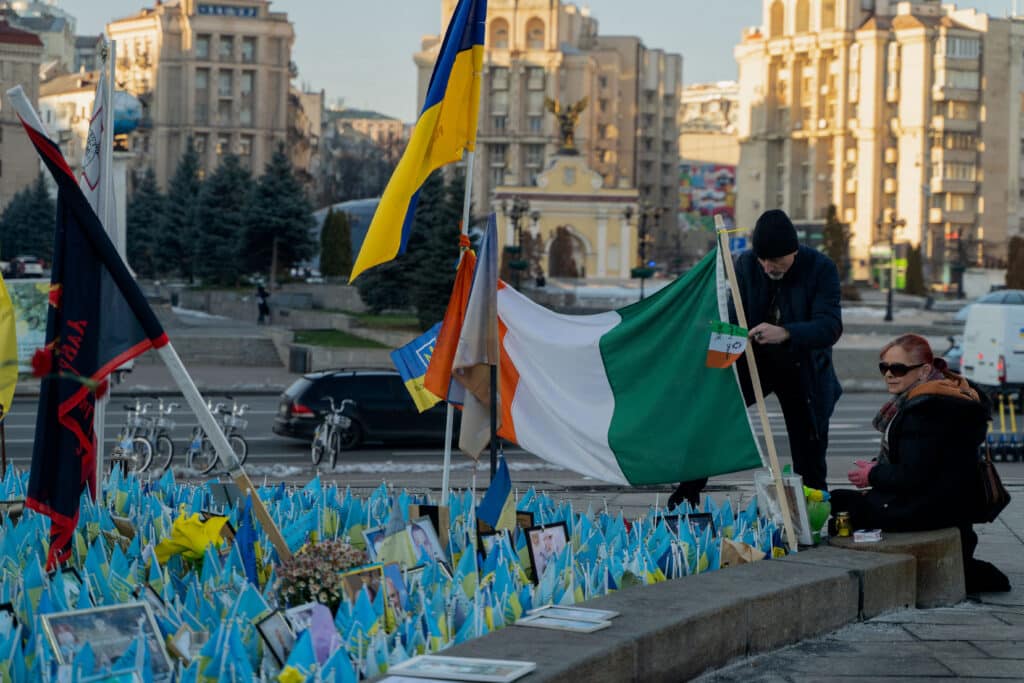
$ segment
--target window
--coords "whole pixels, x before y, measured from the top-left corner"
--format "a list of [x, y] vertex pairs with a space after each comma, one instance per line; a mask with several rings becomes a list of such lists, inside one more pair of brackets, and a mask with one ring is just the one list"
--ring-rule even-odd
[[490, 160], [492, 165], [497, 165], [504, 166], [506, 162], [507, 144], [492, 144], [490, 147]]
[[207, 150], [207, 134], [196, 134], [193, 139], [193, 144], [194, 148], [201, 160], [204, 158]]
[[937, 75], [937, 84], [946, 87], [976, 90], [979, 86], [979, 74], [975, 71], [946, 70]]
[[784, 32], [784, 24], [785, 10], [783, 0], [777, 0], [771, 4], [769, 24], [769, 37], [773, 38], [782, 36]]
[[497, 49], [509, 49], [509, 29], [508, 22], [504, 19], [499, 18], [491, 22], [490, 30], [491, 34], [490, 39], [490, 46]]
[[251, 170], [251, 162], [253, 137], [249, 135], [241, 135], [239, 139], [239, 156], [243, 166]]
[[544, 158], [545, 145], [541, 144], [529, 144], [525, 146], [525, 165], [532, 167], [538, 167], [543, 164]]
[[947, 194], [947, 209], [951, 211], [974, 211], [974, 199], [972, 195], [954, 194]]
[[256, 43], [257, 39], [254, 37], [243, 37], [241, 44], [241, 61], [247, 63], [254, 63], [256, 60]]
[[507, 117], [503, 115], [497, 115], [492, 117], [492, 126], [494, 131], [505, 131], [507, 123]]
[[542, 90], [544, 87], [545, 78], [544, 69], [539, 67], [529, 67], [527, 71], [527, 88], [530, 90]]
[[198, 34], [196, 38], [194, 46], [195, 55], [197, 59], [209, 59], [210, 53], [210, 36], [206, 34]]
[[509, 107], [509, 95], [508, 91], [497, 91], [492, 93], [491, 102], [491, 112], [496, 115], [501, 114], [507, 114]]
[[980, 40], [976, 38], [964, 38], [947, 36], [944, 40], [945, 44], [945, 56], [953, 58], [974, 59], [979, 58], [981, 49]]
[[509, 86], [509, 69], [506, 67], [495, 67], [491, 69], [491, 89], [495, 91], [500, 90], [507, 90]]
[[599, 86], [602, 90], [608, 87], [608, 81], [607, 77], [602, 75], [603, 76], [599, 76], [598, 80]]
[[195, 118], [197, 123], [203, 124], [208, 123], [209, 111], [209, 69], [197, 69], [195, 73]]
[[545, 29], [543, 21], [537, 18], [532, 18], [527, 23], [526, 29], [527, 43], [527, 49], [536, 50], [543, 50], [545, 47]]
[[230, 135], [224, 134], [217, 135], [217, 142], [216, 153], [218, 157], [222, 156], [230, 152], [230, 144], [231, 140]]
[[253, 114], [255, 71], [243, 71], [241, 75], [240, 84], [240, 98], [239, 121], [241, 125], [252, 125], [253, 121]]
[[234, 37], [229, 35], [220, 36], [219, 45], [219, 57], [221, 61], [231, 61], [234, 57]]
[[232, 102], [229, 100], [219, 100], [217, 109], [218, 119], [218, 124], [223, 125], [232, 125]]
[[492, 167], [490, 175], [491, 183], [492, 187], [497, 186], [505, 185], [505, 177], [506, 173], [504, 167]]
[[976, 168], [974, 164], [956, 163], [949, 163], [944, 165], [944, 172], [943, 177], [948, 180], [967, 181], [972, 182], [976, 180]]
[[835, 28], [835, 0], [823, 0], [821, 7], [821, 29], [828, 29]]
[[232, 97], [233, 93], [233, 72], [228, 70], [220, 70], [218, 73], [218, 97]]
[[529, 116], [528, 119], [528, 128], [531, 133], [539, 134], [543, 132], [543, 117], [539, 116]]
[[527, 92], [526, 111], [527, 115], [532, 117], [542, 115], [544, 111], [544, 101], [545, 99], [543, 91], [532, 90]]
[[976, 106], [974, 103], [966, 102], [950, 101], [948, 104], [948, 116], [953, 119], [968, 120], [977, 118], [976, 113]]
[[804, 33], [808, 31], [810, 26], [809, 15], [810, 15], [809, 0], [798, 0], [796, 4], [796, 32], [800, 33]]

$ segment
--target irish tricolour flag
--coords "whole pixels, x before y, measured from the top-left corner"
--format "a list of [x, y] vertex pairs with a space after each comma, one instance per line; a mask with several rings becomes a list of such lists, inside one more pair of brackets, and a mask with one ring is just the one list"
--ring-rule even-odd
[[586, 316], [561, 315], [538, 305], [508, 286], [499, 288], [498, 307], [501, 346], [500, 381], [502, 419], [499, 434], [545, 460], [602, 481], [632, 485], [667, 483], [759, 467], [761, 462], [734, 368], [708, 367], [709, 341], [719, 321], [726, 320], [725, 291], [716, 249], [688, 273], [649, 298], [616, 311]]

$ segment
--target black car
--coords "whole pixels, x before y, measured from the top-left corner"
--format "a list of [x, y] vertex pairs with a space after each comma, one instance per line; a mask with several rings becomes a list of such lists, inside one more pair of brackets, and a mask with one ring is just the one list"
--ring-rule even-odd
[[[446, 410], [443, 402], [422, 413], [418, 411], [398, 372], [393, 370], [343, 369], [316, 372], [305, 375], [294, 383], [282, 394], [278, 412], [273, 425], [273, 433], [284, 436], [312, 440], [316, 428], [331, 409], [326, 397], [332, 397], [338, 406], [345, 399], [353, 399], [355, 407], [344, 414], [351, 418], [354, 432], [353, 447], [365, 441], [386, 441], [399, 440], [444, 442]], [[458, 414], [456, 414], [456, 430], [452, 432], [457, 434]]]

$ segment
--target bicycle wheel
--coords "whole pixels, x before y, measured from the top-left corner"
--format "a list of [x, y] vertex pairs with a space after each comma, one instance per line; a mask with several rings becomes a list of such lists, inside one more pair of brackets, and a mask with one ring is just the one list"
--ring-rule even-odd
[[314, 435], [311, 447], [311, 457], [313, 465], [318, 465], [321, 461], [324, 453], [325, 447], [323, 436], [323, 426], [318, 426]]
[[348, 428], [340, 429], [340, 448], [343, 450], [352, 450], [361, 444], [363, 439], [363, 434], [361, 425], [357, 422], [353, 420]]
[[159, 434], [156, 439], [154, 457], [154, 466], [160, 472], [164, 472], [170, 467], [174, 454], [174, 445], [172, 440], [165, 434]]
[[197, 447], [193, 441], [193, 447], [189, 449], [187, 463], [188, 467], [195, 470], [201, 474], [207, 474], [215, 468], [218, 458], [210, 440], [204, 436]]
[[232, 434], [229, 438], [229, 442], [238, 459], [238, 464], [241, 465], [245, 463], [248, 453], [248, 444], [242, 436], [237, 434]]
[[138, 473], [146, 470], [149, 466], [152, 460], [153, 452], [153, 447], [149, 440], [143, 437], [135, 437], [132, 441], [132, 449], [127, 460], [125, 462], [129, 470], [133, 470]]
[[342, 434], [336, 429], [331, 432], [329, 436], [328, 449], [330, 456], [330, 466], [332, 470], [336, 467], [339, 452], [342, 450]]

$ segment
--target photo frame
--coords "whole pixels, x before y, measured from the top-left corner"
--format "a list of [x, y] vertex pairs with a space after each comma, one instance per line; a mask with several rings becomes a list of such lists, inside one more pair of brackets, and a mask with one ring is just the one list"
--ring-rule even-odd
[[155, 681], [169, 681], [173, 675], [174, 667], [163, 643], [163, 638], [149, 605], [142, 601], [41, 615], [44, 634], [54, 654], [58, 664], [70, 664], [74, 655], [83, 644], [89, 642], [98, 666], [112, 665], [126, 652], [140, 631], [144, 634], [149, 648]]
[[134, 596], [137, 600], [141, 600], [149, 605], [154, 614], [163, 612], [166, 607], [165, 602], [158, 592], [149, 584], [144, 584], [137, 587], [134, 592]]
[[410, 676], [449, 680], [470, 681], [485, 683], [511, 683], [536, 669], [536, 664], [532, 662], [522, 661], [469, 658], [435, 655], [420, 655], [389, 667], [388, 674], [396, 676]]
[[529, 528], [535, 525], [534, 521], [535, 517], [533, 512], [525, 511], [516, 511], [516, 526], [525, 529]]
[[577, 607], [573, 606], [555, 605], [551, 604], [529, 610], [527, 616], [543, 615], [552, 617], [575, 620], [600, 622], [601, 621], [609, 621], [621, 614], [616, 611]]
[[0, 603], [0, 612], [5, 612], [9, 614], [11, 619], [12, 627], [16, 628], [18, 625], [18, 620], [16, 611], [13, 603], [9, 602]]
[[711, 536], [714, 537], [716, 532], [713, 515], [709, 513], [691, 513], [686, 516], [692, 532], [696, 536], [703, 535], [705, 529], [710, 528]]
[[424, 551], [427, 556], [440, 563], [446, 563], [446, 555], [442, 544], [429, 517], [425, 516], [414, 520], [407, 526], [415, 551], [421, 555]]
[[541, 613], [528, 616], [517, 620], [514, 625], [519, 626], [541, 628], [574, 632], [579, 633], [590, 633], [607, 628], [611, 625], [611, 621], [595, 621], [554, 616]]
[[566, 522], [562, 521], [551, 524], [531, 527], [525, 530], [533, 574], [534, 583], [538, 583], [548, 565], [569, 544], [569, 539]]
[[183, 624], [167, 641], [169, 653], [183, 662], [187, 666], [196, 658], [209, 639], [209, 633], [205, 631], [196, 631]]
[[[803, 488], [802, 476], [797, 475], [782, 475], [783, 486], [791, 514], [794, 527], [794, 531], [799, 545], [813, 545], [813, 541]], [[781, 528], [783, 524], [782, 510], [779, 504], [774, 480], [768, 470], [758, 470], [754, 476], [755, 492], [758, 498], [759, 509], [766, 509], [773, 520]]]
[[499, 537], [503, 535], [507, 536], [513, 548], [515, 547], [513, 538], [510, 530], [501, 530], [497, 531], [482, 532], [478, 534], [479, 547], [482, 551], [482, 555], [486, 558], [493, 548]]
[[348, 600], [354, 603], [361, 589], [365, 586], [368, 592], [368, 596], [372, 602], [383, 585], [384, 580], [383, 565], [375, 564], [359, 568], [342, 574], [343, 590]]
[[405, 606], [408, 602], [409, 590], [404, 578], [401, 566], [397, 563], [388, 563], [383, 566], [385, 597], [385, 608], [392, 612], [396, 622], [403, 618], [405, 614]]
[[363, 529], [362, 533], [366, 547], [366, 551], [368, 556], [371, 561], [376, 561], [380, 549], [385, 537], [386, 526], [375, 527]]
[[296, 638], [284, 614], [279, 610], [274, 610], [257, 619], [254, 624], [266, 646], [280, 667], [284, 666], [289, 653], [294, 646]]
[[314, 602], [310, 602], [285, 610], [285, 615], [291, 625], [292, 631], [296, 634], [301, 634], [302, 631], [307, 629], [312, 623], [313, 608], [319, 603]]
[[442, 548], [447, 547], [449, 542], [450, 510], [448, 506], [438, 505], [414, 504], [409, 506], [409, 520], [415, 520], [425, 516], [430, 519], [440, 544]]

